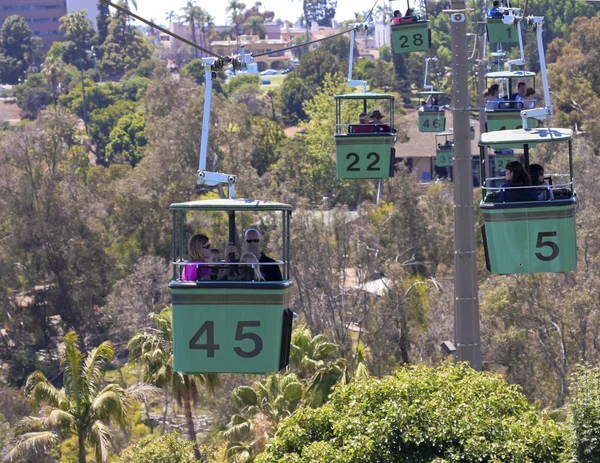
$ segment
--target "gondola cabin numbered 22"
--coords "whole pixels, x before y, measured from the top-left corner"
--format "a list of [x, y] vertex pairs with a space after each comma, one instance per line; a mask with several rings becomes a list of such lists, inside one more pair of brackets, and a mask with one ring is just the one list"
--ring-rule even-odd
[[394, 99], [393, 95], [370, 93], [355, 93], [357, 94], [336, 95], [336, 132], [335, 136], [337, 171], [337, 177], [343, 179], [383, 179], [393, 176], [396, 134], [394, 127]]
[[[288, 309], [292, 284], [289, 267], [289, 249], [291, 206], [279, 203], [241, 199], [195, 201], [170, 205], [173, 212], [173, 235], [174, 269], [171, 287], [173, 313], [174, 367], [176, 371], [187, 373], [268, 373], [281, 370], [288, 365], [293, 313]], [[188, 238], [191, 233], [185, 215], [198, 212], [209, 217], [219, 213], [228, 215], [230, 231], [229, 242], [235, 241], [235, 214], [249, 214], [254, 221], [259, 211], [272, 224], [279, 222], [282, 235], [281, 258], [276, 260], [260, 261], [243, 248], [254, 245], [263, 246], [264, 236], [244, 234], [240, 257], [223, 256], [226, 260], [198, 260]], [[213, 237], [214, 241], [205, 243], [201, 248], [208, 247], [204, 255], [213, 251], [210, 247], [224, 249], [228, 241], [217, 242], [218, 237]]]

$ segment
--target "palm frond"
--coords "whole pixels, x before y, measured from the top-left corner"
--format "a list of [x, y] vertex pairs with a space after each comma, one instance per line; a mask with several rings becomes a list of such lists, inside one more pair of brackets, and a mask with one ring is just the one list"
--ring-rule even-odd
[[79, 404], [81, 393], [81, 369], [84, 358], [84, 355], [77, 349], [76, 345], [78, 338], [75, 332], [70, 332], [65, 335], [65, 354], [62, 360], [64, 370], [63, 383], [67, 396], [72, 394], [77, 404]]
[[162, 390], [157, 387], [143, 383], [137, 383], [126, 389], [127, 395], [135, 400], [139, 400], [151, 398], [162, 394]]
[[65, 395], [64, 390], [58, 390], [55, 386], [50, 383], [43, 373], [36, 371], [28, 377], [25, 388], [28, 396], [29, 396], [33, 407], [37, 409], [42, 403], [46, 403], [52, 407], [65, 410], [67, 401]]
[[49, 427], [60, 430], [64, 431], [72, 429], [75, 422], [74, 416], [69, 412], [58, 409], [54, 408], [56, 409], [51, 410], [46, 420]]
[[97, 463], [104, 463], [107, 459], [110, 442], [112, 435], [109, 427], [97, 419], [92, 426], [88, 437], [89, 443], [93, 446], [96, 460]]
[[8, 451], [4, 456], [3, 460], [6, 462], [11, 462], [27, 455], [34, 453], [45, 453], [50, 446], [56, 445], [59, 441], [59, 437], [56, 433], [49, 431], [44, 431], [40, 432], [31, 432], [19, 435], [8, 444]]
[[84, 381], [87, 385], [90, 395], [96, 395], [103, 376], [104, 365], [113, 358], [114, 350], [110, 342], [104, 342], [88, 353], [84, 363], [82, 372]]
[[104, 421], [113, 420], [121, 426], [125, 426], [129, 415], [131, 411], [132, 399], [122, 387], [116, 384], [109, 384], [103, 389], [93, 401], [91, 406], [95, 418]]

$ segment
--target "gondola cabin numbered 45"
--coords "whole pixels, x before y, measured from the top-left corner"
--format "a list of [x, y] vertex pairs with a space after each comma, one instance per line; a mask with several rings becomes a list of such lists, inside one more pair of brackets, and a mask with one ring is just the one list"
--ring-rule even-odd
[[396, 134], [394, 127], [394, 99], [393, 95], [370, 93], [355, 93], [357, 94], [336, 95], [336, 132], [335, 136], [337, 171], [337, 177], [343, 179], [383, 179], [393, 176]]
[[[173, 238], [174, 265], [173, 279], [170, 284], [173, 310], [174, 367], [176, 371], [187, 373], [267, 373], [279, 371], [288, 365], [293, 313], [288, 309], [292, 284], [289, 267], [289, 249], [291, 206], [279, 203], [241, 199], [195, 201], [171, 205], [174, 229]], [[266, 215], [271, 224], [279, 223], [279, 229], [282, 234], [281, 259], [255, 267], [245, 259], [246, 253], [242, 253], [239, 259], [232, 258], [230, 262], [190, 262], [187, 240], [190, 234], [185, 216], [192, 213], [204, 214], [208, 221], [219, 213], [228, 215], [230, 231], [229, 243], [235, 239], [235, 214], [248, 214], [256, 221], [257, 212]], [[208, 245], [223, 250], [227, 244], [224, 237], [219, 243], [216, 235]], [[190, 266], [195, 267], [195, 281], [189, 281], [183, 269]], [[260, 269], [265, 273], [281, 275], [274, 281], [267, 281], [261, 276]], [[265, 265], [278, 266], [279, 272], [265, 272]]]

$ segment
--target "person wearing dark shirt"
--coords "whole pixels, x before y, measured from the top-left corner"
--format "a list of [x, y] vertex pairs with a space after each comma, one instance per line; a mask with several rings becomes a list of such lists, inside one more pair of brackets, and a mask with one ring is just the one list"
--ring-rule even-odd
[[370, 116], [375, 127], [374, 130], [376, 132], [390, 132], [391, 130], [390, 126], [388, 124], [382, 123], [383, 115], [379, 110], [374, 110], [370, 115]]
[[[261, 251], [261, 236], [259, 231], [253, 228], [249, 228], [245, 233], [245, 247], [247, 251], [253, 253], [258, 259], [259, 263], [263, 264], [268, 263], [274, 264], [276, 261], [262, 252]], [[279, 265], [261, 265], [260, 269], [265, 281], [282, 281], [283, 279]]]
[[532, 185], [531, 179], [524, 167], [519, 161], [512, 161], [506, 164], [506, 177], [507, 183], [503, 184], [499, 196], [499, 202], [519, 202], [538, 201], [538, 196], [536, 190], [532, 188], [521, 188]]
[[489, 10], [488, 15], [489, 18], [499, 18], [503, 16], [503, 13], [499, 10], [500, 4], [501, 3], [497, 0], [493, 2], [493, 7]]

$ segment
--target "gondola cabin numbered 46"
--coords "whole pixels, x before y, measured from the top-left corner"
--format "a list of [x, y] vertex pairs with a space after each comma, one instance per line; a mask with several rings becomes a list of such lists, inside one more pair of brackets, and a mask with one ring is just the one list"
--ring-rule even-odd
[[370, 93], [355, 93], [357, 94], [336, 95], [336, 132], [335, 136], [337, 171], [337, 177], [343, 179], [383, 179], [393, 176], [396, 134], [394, 127], [394, 99], [393, 95]]
[[[171, 205], [173, 219], [174, 275], [170, 284], [173, 310], [174, 367], [177, 372], [192, 373], [267, 373], [279, 371], [288, 365], [293, 313], [288, 309], [292, 284], [289, 267], [289, 249], [291, 206], [285, 204], [242, 199], [195, 201]], [[279, 267], [279, 272], [269, 272], [278, 274], [277, 281], [266, 281], [255, 273], [252, 264], [245, 264], [245, 254], [231, 262], [189, 262], [187, 246], [186, 215], [190, 213], [200, 213], [212, 218], [219, 212], [229, 215], [230, 243], [235, 239], [235, 213], [252, 214], [252, 220], [257, 213], [266, 214], [273, 225], [279, 214], [282, 237], [281, 259], [259, 264], [266, 276], [265, 265], [271, 265]], [[195, 281], [191, 281], [184, 275], [183, 269], [190, 266], [195, 267]], [[209, 244], [223, 249], [227, 242], [215, 243], [219, 237], [213, 237], [214, 242]]]

